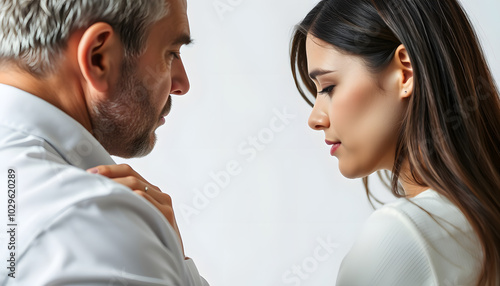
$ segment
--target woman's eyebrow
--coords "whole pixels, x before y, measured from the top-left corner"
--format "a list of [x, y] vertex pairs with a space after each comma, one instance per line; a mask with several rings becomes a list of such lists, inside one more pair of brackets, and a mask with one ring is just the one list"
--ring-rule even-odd
[[317, 70], [313, 70], [310, 74], [309, 72], [309, 76], [312, 80], [316, 80], [317, 77], [323, 75], [331, 73], [336, 72], [335, 70], [331, 70], [315, 69]]

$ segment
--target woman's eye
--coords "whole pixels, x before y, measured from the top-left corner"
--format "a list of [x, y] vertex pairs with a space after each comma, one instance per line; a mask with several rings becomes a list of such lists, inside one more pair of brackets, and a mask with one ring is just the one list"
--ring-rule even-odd
[[319, 92], [319, 94], [327, 94], [327, 95], [331, 94], [331, 93], [333, 90], [335, 86], [336, 85], [332, 85], [327, 87], [326, 88]]

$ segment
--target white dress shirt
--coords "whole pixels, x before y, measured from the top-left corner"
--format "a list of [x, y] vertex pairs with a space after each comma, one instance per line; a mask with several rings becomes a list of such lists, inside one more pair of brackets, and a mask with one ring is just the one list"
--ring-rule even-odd
[[2, 285], [158, 285], [195, 286], [208, 284], [199, 274], [192, 260], [185, 260], [176, 233], [161, 213], [153, 205], [124, 186], [102, 176], [86, 173], [86, 169], [100, 165], [115, 164], [109, 154], [83, 126], [54, 106], [35, 96], [13, 87], [0, 84], [0, 184], [2, 188], [1, 208], [2, 226], [9, 230], [8, 212], [7, 189], [8, 169], [14, 169], [16, 174], [15, 251], [15, 278], [9, 277], [9, 262], [11, 250], [7, 250], [8, 242], [12, 241], [7, 231], [1, 231], [0, 253], [1, 257], [0, 272]]
[[[337, 280], [336, 286], [469, 286], [474, 286], [479, 277], [482, 261], [482, 250], [478, 239], [462, 212], [448, 200], [431, 189], [421, 193], [410, 201], [406, 199], [399, 199], [395, 202], [388, 204], [377, 210], [370, 216], [359, 238], [342, 262]], [[418, 205], [433, 215], [436, 221], [424, 211], [416, 205]]]

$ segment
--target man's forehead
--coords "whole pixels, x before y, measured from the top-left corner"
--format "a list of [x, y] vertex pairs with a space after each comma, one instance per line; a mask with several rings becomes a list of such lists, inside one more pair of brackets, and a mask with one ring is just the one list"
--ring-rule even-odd
[[[175, 24], [166, 26], [164, 30], [164, 34], [170, 39], [172, 45], [187, 45], [191, 43], [192, 41], [190, 33], [189, 24], [187, 18], [188, 17], [185, 17], [172, 22]], [[172, 26], [176, 26], [173, 29]]]
[[190, 31], [186, 7], [188, 3], [184, 0], [166, 0], [167, 14], [160, 22], [160, 27], [158, 27], [168, 40], [172, 45], [183, 45], [188, 44], [192, 42], [190, 35]]
[[187, 0], [165, 0], [166, 6], [168, 8], [172, 7], [172, 6], [182, 10], [185, 11], [187, 11]]

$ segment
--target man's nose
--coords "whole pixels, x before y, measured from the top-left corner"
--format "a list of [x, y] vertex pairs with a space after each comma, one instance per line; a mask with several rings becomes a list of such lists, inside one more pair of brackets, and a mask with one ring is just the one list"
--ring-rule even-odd
[[184, 95], [185, 94], [189, 91], [190, 87], [190, 85], [189, 80], [184, 67], [182, 60], [178, 59], [179, 60], [174, 60], [172, 66], [172, 82], [170, 94], [180, 95]]

